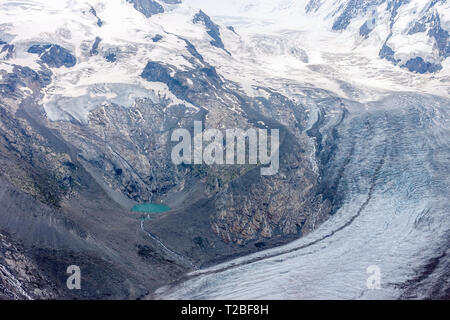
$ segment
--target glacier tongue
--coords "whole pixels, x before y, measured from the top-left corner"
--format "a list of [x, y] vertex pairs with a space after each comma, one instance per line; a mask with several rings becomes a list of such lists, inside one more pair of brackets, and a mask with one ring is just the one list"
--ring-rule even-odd
[[[371, 103], [368, 110], [363, 106], [349, 108], [349, 114], [338, 128], [338, 151], [333, 161], [342, 164], [344, 169], [339, 187], [345, 195], [341, 209], [313, 233], [288, 245], [241, 258], [216, 266], [192, 273], [184, 283], [171, 287], [160, 288], [156, 293], [157, 298], [180, 299], [344, 299], [413, 298], [433, 297], [432, 289], [439, 293], [442, 276], [448, 262], [449, 205], [448, 192], [450, 185], [450, 178], [446, 161], [449, 155], [448, 101], [411, 94], [399, 94]], [[368, 284], [371, 268], [381, 271], [381, 289], [372, 289]], [[422, 281], [430, 281], [427, 288], [419, 293], [409, 294], [409, 286], [420, 286]], [[327, 110], [329, 117], [335, 117], [340, 114], [339, 110]], [[431, 260], [436, 267], [429, 268]]]
[[[46, 76], [40, 98], [48, 119], [86, 124], [92, 112], [102, 106], [125, 107], [143, 118], [135, 104], [141, 97], [151, 102], [168, 101], [157, 115], [164, 117], [170, 106], [185, 105], [187, 112], [209, 107], [188, 103], [181, 93], [186, 88], [202, 90], [201, 83], [214, 83], [201, 92], [213, 107], [225, 116], [216, 119], [234, 121], [230, 114], [242, 114], [243, 110], [232, 96], [219, 96], [211, 87], [244, 93], [250, 97], [267, 97], [271, 91], [300, 103], [311, 127], [303, 133], [319, 144], [321, 135], [334, 139], [330, 158], [322, 155], [318, 147], [316, 172], [328, 183], [336, 181], [333, 216], [316, 230], [303, 238], [284, 246], [244, 257], [190, 274], [184, 283], [159, 289], [155, 295], [160, 298], [265, 299], [331, 298], [342, 299], [390, 298], [417, 298], [438, 296], [448, 263], [449, 215], [449, 114], [450, 80], [448, 55], [450, 6], [447, 1], [399, 1], [235, 0], [216, 2], [203, 0], [127, 1], [25, 1], [0, 3], [0, 81], [13, 75], [18, 65]], [[381, 289], [373, 290], [366, 285], [374, 266], [381, 271]], [[273, 104], [270, 115], [283, 120], [283, 109]], [[142, 157], [144, 171], [152, 160]], [[377, 5], [375, 13], [369, 9], [373, 4]], [[96, 157], [96, 147], [88, 150]]]

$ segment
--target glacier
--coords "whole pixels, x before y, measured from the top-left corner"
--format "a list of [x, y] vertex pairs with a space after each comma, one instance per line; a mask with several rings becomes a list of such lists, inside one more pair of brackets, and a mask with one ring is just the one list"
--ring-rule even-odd
[[[364, 105], [355, 106], [339, 129], [339, 148], [344, 158], [351, 151], [351, 157], [345, 165], [340, 185], [341, 191], [345, 196], [341, 208], [313, 233], [282, 247], [265, 251], [191, 273], [181, 284], [159, 288], [153, 297], [163, 299], [369, 299], [430, 298], [446, 286], [442, 281], [449, 273], [449, 232], [450, 228], [448, 191], [450, 187], [450, 176], [448, 171], [449, 139], [449, 116], [448, 101], [404, 93]], [[381, 289], [371, 289], [366, 285], [370, 275], [366, 272], [370, 266], [376, 266], [381, 272]], [[339, 118], [343, 110], [325, 110], [328, 117]], [[422, 286], [420, 290], [407, 291], [407, 284]], [[430, 270], [424, 267], [429, 265], [431, 260], [435, 262], [434, 268]]]

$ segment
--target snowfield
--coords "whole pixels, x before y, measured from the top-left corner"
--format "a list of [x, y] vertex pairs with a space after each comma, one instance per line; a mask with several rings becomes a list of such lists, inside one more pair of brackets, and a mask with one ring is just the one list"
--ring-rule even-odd
[[[63, 97], [79, 97], [84, 101], [93, 95], [94, 87], [100, 84], [124, 85], [140, 92], [153, 90], [155, 95], [166, 95], [175, 100], [168, 90], [148, 83], [139, 77], [146, 63], [151, 60], [169, 64], [181, 70], [188, 70], [191, 65], [186, 57], [190, 55], [183, 39], [189, 40], [208, 63], [214, 65], [222, 76], [237, 83], [247, 94], [255, 95], [254, 86], [271, 87], [289, 96], [287, 85], [291, 82], [305, 86], [330, 90], [343, 97], [365, 102], [378, 99], [395, 91], [423, 92], [446, 97], [450, 96], [448, 88], [448, 63], [444, 60], [444, 69], [436, 74], [417, 74], [396, 66], [378, 56], [383, 40], [387, 35], [388, 16], [383, 11], [385, 4], [379, 7], [379, 20], [367, 40], [358, 34], [358, 28], [367, 19], [367, 15], [356, 16], [344, 32], [330, 30], [334, 19], [345, 1], [325, 2], [317, 10], [305, 11], [309, 1], [234, 1], [230, 4], [198, 0], [188, 0], [178, 5], [166, 5], [166, 12], [147, 18], [124, 0], [106, 1], [95, 0], [88, 3], [81, 1], [5, 1], [0, 4], [1, 12], [0, 39], [16, 46], [14, 57], [0, 62], [3, 69], [14, 64], [39, 69], [38, 56], [25, 52], [29, 46], [36, 43], [55, 43], [71, 51], [78, 61], [74, 68], [51, 68], [55, 79], [45, 90], [43, 101], [48, 117], [52, 120], [67, 120], [73, 118], [83, 122], [92, 108], [90, 103], [68, 107]], [[411, 24], [428, 5], [416, 0], [402, 7], [388, 43], [396, 52], [395, 58], [405, 61], [414, 53], [419, 53], [428, 61], [437, 62], [438, 58], [434, 40], [421, 33], [405, 36], [405, 28]], [[220, 35], [231, 56], [221, 49], [211, 46], [205, 27], [191, 21], [200, 8], [220, 24]], [[442, 26], [448, 26], [445, 13], [449, 10], [448, 4], [439, 3], [435, 9], [441, 14]], [[90, 52], [96, 36], [101, 39], [97, 55]], [[110, 52], [116, 52], [117, 59], [113, 64], [102, 57]], [[344, 89], [349, 85], [359, 92], [357, 98]], [[156, 35], [162, 35], [163, 39], [154, 44], [151, 40]], [[97, 24], [97, 16], [104, 22], [100, 28]], [[96, 17], [90, 11], [91, 5], [95, 9]], [[94, 102], [99, 102], [102, 96], [101, 92]], [[132, 100], [124, 105], [132, 106]], [[226, 27], [233, 26], [235, 32]]]

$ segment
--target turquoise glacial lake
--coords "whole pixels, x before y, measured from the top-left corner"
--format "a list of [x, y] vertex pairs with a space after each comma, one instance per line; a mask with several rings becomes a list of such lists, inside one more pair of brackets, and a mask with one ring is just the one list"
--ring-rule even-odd
[[161, 204], [145, 203], [143, 204], [139, 204], [134, 206], [131, 210], [133, 212], [153, 213], [161, 213], [166, 212], [172, 210], [167, 205]]

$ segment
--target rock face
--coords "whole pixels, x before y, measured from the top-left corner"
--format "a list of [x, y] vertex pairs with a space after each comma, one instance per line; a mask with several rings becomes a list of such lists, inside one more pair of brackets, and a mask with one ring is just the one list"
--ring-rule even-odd
[[[365, 39], [369, 39], [371, 35], [378, 32], [378, 27], [382, 26], [389, 29], [388, 34], [382, 33], [373, 36], [383, 39], [384, 44], [379, 52], [379, 56], [410, 71], [423, 74], [439, 72], [442, 68], [442, 61], [448, 57], [448, 49], [450, 45], [448, 30], [444, 29], [441, 23], [439, 12], [445, 5], [445, 1], [431, 1], [412, 3], [412, 1], [396, 0], [344, 0], [338, 2], [331, 10], [329, 17], [332, 21], [332, 30], [343, 32], [352, 28], [354, 24], [363, 19], [363, 23], [358, 25], [359, 35]], [[434, 43], [431, 52], [423, 52], [421, 48], [410, 48], [409, 52], [392, 49], [396, 47], [400, 48], [405, 43], [417, 43], [419, 40], [412, 40], [411, 36], [419, 36], [424, 43]], [[305, 7], [306, 12], [313, 14], [321, 10], [325, 2], [310, 0]], [[403, 22], [409, 19], [408, 23]]]
[[[450, 141], [450, 128], [445, 124], [449, 118], [448, 100], [414, 93], [395, 93], [379, 101], [372, 101], [365, 105], [353, 101], [325, 98], [315, 104], [321, 110], [308, 134], [317, 138], [318, 144], [316, 152], [321, 180], [325, 189], [323, 194], [333, 205], [333, 216], [314, 232], [287, 245], [236, 259], [195, 272], [181, 284], [169, 285], [156, 291], [156, 298], [163, 299], [262, 299], [268, 296], [279, 299], [449, 299], [449, 289], [449, 209], [448, 189], [450, 172], [447, 167]], [[367, 266], [384, 270], [381, 287], [376, 290], [367, 290]]]
[[200, 10], [194, 17], [193, 21], [195, 24], [199, 23], [203, 23], [206, 29], [208, 34], [212, 37], [213, 40], [209, 43], [214, 46], [219, 48], [224, 49], [224, 45], [220, 36], [220, 33], [218, 25], [213, 22], [210, 17]]
[[[302, 145], [312, 143], [306, 135], [298, 132], [304, 120], [299, 106], [279, 95], [260, 102], [228, 88], [232, 85], [218, 75], [214, 67], [207, 64], [192, 44], [187, 43], [194, 69], [184, 72], [172, 66], [149, 62], [141, 73], [144, 80], [165, 82], [173, 94], [187, 104], [173, 104], [165, 97], [136, 99], [133, 109], [112, 103], [101, 105], [91, 111], [87, 123], [75, 121], [50, 122], [45, 118], [43, 109], [35, 102], [40, 92], [49, 82], [52, 75], [49, 68], [36, 72], [29, 68], [17, 66], [11, 73], [4, 74], [1, 90], [1, 178], [0, 201], [4, 209], [0, 219], [2, 230], [14, 234], [23, 251], [24, 262], [19, 265], [2, 265], [3, 289], [5, 298], [37, 298], [81, 296], [85, 298], [137, 298], [167, 279], [172, 279], [195, 266], [211, 263], [285, 242], [310, 232], [327, 217], [331, 205], [319, 195], [311, 163]], [[170, 159], [171, 147], [170, 134], [176, 128], [193, 128], [194, 121], [203, 121], [205, 127], [256, 128], [262, 119], [267, 126], [281, 128], [281, 171], [279, 177], [261, 178], [259, 168], [243, 166], [208, 166], [199, 165], [175, 166]], [[173, 214], [143, 223], [140, 230], [138, 220], [127, 212], [134, 203], [147, 202], [168, 202], [173, 208]], [[29, 52], [38, 54], [45, 65], [55, 67], [70, 66], [71, 56], [60, 46], [33, 46]], [[86, 275], [81, 292], [71, 292], [65, 286], [66, 268], [73, 264], [81, 267]], [[290, 123], [282, 123], [273, 118], [271, 107], [281, 100], [289, 105], [288, 110], [296, 120]], [[41, 271], [42, 278], [17, 278], [16, 274], [28, 263]], [[22, 86], [32, 89], [30, 97], [20, 90]], [[109, 254], [105, 246], [120, 252], [119, 256]], [[148, 270], [144, 277], [137, 272], [139, 268]], [[220, 102], [211, 96], [212, 92], [224, 99]], [[234, 113], [230, 107], [243, 110], [241, 114]], [[125, 242], [117, 241], [118, 232]], [[100, 275], [96, 270], [109, 270]]]
[[[167, 273], [168, 279], [191, 268], [270, 247], [309, 233], [328, 217], [331, 207], [330, 201], [322, 198], [310, 157], [314, 142], [304, 131], [305, 121], [304, 107], [279, 94], [272, 94], [266, 99], [250, 97], [234, 89], [234, 85], [219, 75], [214, 67], [204, 60], [191, 42], [183, 40], [191, 67], [187, 71], [172, 65], [148, 61], [140, 76], [149, 83], [163, 82], [175, 97], [184, 103], [175, 104], [166, 96], [136, 98], [131, 108], [112, 102], [100, 104], [89, 112], [87, 122], [71, 121], [48, 122], [41, 107], [36, 101], [42, 89], [49, 83], [53, 73], [45, 67], [39, 71], [17, 66], [12, 72], [4, 75], [2, 114], [2, 174], [8, 190], [31, 195], [41, 203], [45, 218], [36, 218], [36, 232], [22, 235], [18, 238], [28, 247], [40, 240], [45, 242], [30, 251], [29, 257], [41, 268], [50, 272], [52, 265], [57, 266], [57, 276], [46, 273], [58, 290], [53, 294], [72, 296], [64, 287], [64, 265], [78, 262], [89, 270], [104, 263], [96, 258], [104, 251], [97, 246], [111, 246], [109, 237], [101, 241], [89, 221], [100, 219], [105, 227], [122, 228], [133, 220], [135, 234], [125, 233], [121, 237], [131, 237], [131, 249], [123, 244], [114, 244], [126, 257], [121, 256], [137, 267], [142, 264]], [[259, 166], [195, 165], [175, 166], [171, 160], [171, 132], [177, 128], [193, 129], [194, 121], [201, 121], [206, 128], [280, 128], [280, 174], [273, 177], [261, 177]], [[112, 281], [104, 281], [101, 293], [95, 293], [94, 284], [99, 285], [95, 271], [83, 295], [87, 297], [128, 297], [129, 291], [118, 285], [129, 275], [135, 297], [142, 293], [142, 285], [138, 284], [140, 277], [117, 266], [113, 257], [102, 266], [110, 270]], [[32, 45], [28, 51], [39, 56], [44, 65], [51, 68], [72, 67], [77, 61], [67, 50], [58, 45]], [[143, 221], [141, 230], [137, 219], [125, 213], [136, 203], [161, 201], [170, 205], [172, 213], [153, 220]], [[26, 207], [14, 209], [18, 220], [6, 220], [5, 231], [16, 233], [23, 228], [19, 218], [30, 214]], [[100, 38], [97, 37], [90, 51], [92, 57], [99, 53]], [[24, 86], [33, 89], [31, 97], [24, 95], [19, 89]], [[218, 27], [205, 17], [202, 21], [213, 31]], [[145, 285], [148, 289], [156, 285], [151, 276]], [[88, 243], [91, 236], [97, 238], [95, 246]], [[284, 108], [285, 118], [279, 116], [279, 107]], [[58, 245], [51, 240], [51, 234], [57, 235]]]
[[147, 18], [155, 14], [163, 13], [164, 12], [164, 8], [157, 2], [152, 0], [127, 0], [133, 4], [134, 8], [146, 16]]
[[[101, 183], [111, 197], [125, 208], [130, 208], [134, 203], [162, 201], [169, 204], [175, 213], [144, 223], [144, 227], [164, 243], [177, 252], [192, 259], [196, 264], [210, 263], [234, 255], [250, 252], [281, 243], [310, 232], [326, 219], [331, 208], [328, 200], [323, 200], [319, 192], [317, 181], [318, 177], [313, 171], [313, 165], [306, 150], [313, 148], [313, 140], [302, 130], [306, 120], [302, 105], [298, 105], [281, 95], [276, 94], [266, 99], [253, 99], [229, 88], [232, 84], [220, 77], [214, 67], [210, 66], [188, 41], [187, 50], [192, 54], [191, 61], [193, 68], [188, 71], [182, 71], [173, 66], [150, 61], [146, 65], [140, 77], [148, 81], [165, 83], [171, 92], [178, 98], [200, 108], [189, 107], [184, 104], [170, 104], [168, 99], [161, 97], [154, 99], [137, 99], [132, 109], [111, 103], [100, 106], [91, 111], [87, 123], [69, 122], [57, 122], [49, 125], [59, 132], [65, 141], [79, 150], [77, 158]], [[173, 144], [170, 140], [171, 132], [177, 128], [189, 128], [192, 132], [194, 121], [202, 121], [206, 128], [258, 128], [258, 121], [263, 121], [266, 127], [281, 129], [280, 153], [281, 165], [280, 174], [270, 178], [261, 177], [259, 168], [244, 166], [219, 166], [193, 165], [175, 166], [170, 159]], [[284, 123], [273, 106], [284, 105], [286, 116], [293, 119]], [[221, 102], [211, 97], [212, 92], [223, 98]], [[232, 108], [243, 110], [240, 114], [233, 113]], [[221, 252], [215, 248], [229, 246]]]
[[[167, 255], [161, 247], [149, 241], [144, 233], [139, 232], [139, 221], [126, 210], [120, 208], [115, 201], [123, 205], [122, 199], [109, 192], [105, 182], [96, 183], [97, 176], [75, 146], [66, 142], [64, 138], [45, 118], [43, 108], [33, 102], [47, 81], [48, 74], [35, 72], [28, 68], [15, 67], [12, 73], [5, 77], [1, 87], [0, 122], [1, 140], [0, 202], [2, 207], [0, 218], [2, 249], [0, 253], [0, 297], [9, 299], [85, 298], [137, 298], [183, 273], [191, 267]], [[78, 265], [83, 270], [82, 287], [81, 291], [71, 291], [66, 286], [67, 275], [66, 270], [69, 265]], [[114, 169], [114, 175], [127, 177], [129, 173], [125, 167]], [[31, 96], [27, 96], [19, 89], [24, 86], [30, 88]], [[96, 140], [89, 137], [90, 144], [95, 146]]]
[[42, 62], [48, 65], [46, 66], [58, 68], [64, 66], [68, 68], [75, 66], [76, 62], [76, 58], [66, 49], [59, 46], [55, 44], [46, 44], [44, 45], [35, 45], [31, 46], [28, 50], [29, 53], [38, 54]]
[[434, 64], [429, 62], [425, 62], [422, 57], [418, 57], [410, 59], [404, 64], [404, 67], [413, 72], [421, 73], [422, 74], [427, 73], [431, 73], [436, 72], [442, 69], [442, 65]]
[[[106, 238], [101, 241], [91, 222], [93, 218], [104, 223], [104, 228], [123, 228], [128, 224], [139, 234], [139, 222], [125, 213], [134, 203], [164, 201], [174, 208], [174, 213], [143, 224], [142, 230], [161, 240], [164, 244], [196, 265], [206, 264], [278, 244], [310, 232], [327, 217], [331, 205], [318, 192], [317, 179], [302, 143], [311, 143], [305, 134], [295, 132], [303, 122], [300, 106], [291, 103], [289, 111], [296, 120], [283, 124], [270, 118], [271, 106], [279, 102], [280, 96], [269, 98], [262, 109], [256, 108], [258, 101], [231, 92], [212, 67], [199, 65], [197, 70], [170, 75], [167, 67], [149, 63], [143, 72], [143, 77], [166, 82], [173, 92], [194, 104], [208, 106], [209, 110], [190, 108], [182, 104], [169, 106], [167, 100], [138, 99], [132, 109], [113, 104], [100, 106], [92, 111], [86, 124], [75, 122], [49, 122], [44, 118], [42, 109], [19, 91], [20, 83], [35, 89], [36, 95], [46, 83], [46, 75], [18, 67], [6, 77], [7, 81], [2, 88], [3, 103], [1, 108], [2, 190], [0, 200], [4, 209], [0, 220], [3, 230], [16, 234], [26, 250], [28, 259], [40, 269], [51, 284], [49, 291], [37, 294], [27, 293], [31, 298], [44, 298], [52, 295], [70, 297], [75, 293], [66, 291], [64, 279], [66, 265], [81, 264], [85, 270], [106, 268], [111, 279], [105, 279], [91, 272], [83, 297], [137, 297], [158, 283], [150, 277], [144, 288], [138, 284], [140, 276], [119, 267], [112, 257], [105, 262], [98, 260], [97, 256], [107, 254], [97, 246], [103, 243], [123, 252], [120, 259], [129, 259], [137, 267], [141, 264], [160, 272], [171, 278], [193, 266], [168, 255], [157, 243], [146, 243], [145, 235], [118, 231], [132, 247], [110, 243], [109, 231], [104, 230]], [[172, 164], [170, 134], [174, 128], [192, 128], [195, 120], [203, 121], [206, 127], [216, 127], [219, 123], [231, 127], [257, 127], [257, 121], [264, 120], [266, 125], [281, 128], [281, 167], [279, 176], [266, 178], [260, 176], [259, 168], [226, 166], [207, 167], [202, 165], [176, 166]], [[14, 272], [8, 269], [5, 293], [6, 297], [28, 297], [17, 288], [10, 288]], [[225, 104], [243, 108], [244, 117], [224, 109]], [[135, 296], [119, 285], [126, 279], [135, 287]], [[218, 105], [210, 96], [213, 91], [227, 99]], [[95, 246], [89, 242], [91, 237], [97, 238]], [[192, 85], [184, 85], [187, 79], [192, 79]], [[31, 279], [27, 285], [32, 286], [35, 280]], [[114, 202], [125, 209], [117, 208]], [[32, 224], [32, 233], [27, 227]]]
[[[226, 166], [206, 167], [208, 166], [193, 167], [189, 173], [195, 180], [200, 179], [200, 186], [193, 189], [193, 193], [186, 200], [182, 208], [176, 208], [172, 214], [145, 223], [146, 228], [180, 253], [193, 258], [196, 264], [209, 264], [225, 259], [229, 256], [238, 255], [270, 247], [309, 233], [326, 220], [331, 210], [331, 203], [323, 198], [320, 193], [317, 174], [313, 172], [313, 165], [306, 150], [311, 147], [311, 141], [305, 133], [299, 132], [303, 122], [301, 106], [294, 104], [282, 96], [276, 95], [265, 101], [265, 108], [259, 109], [259, 102], [250, 100], [243, 105], [246, 119], [235, 118], [235, 121], [246, 121], [245, 126], [256, 125], [257, 120], [263, 120], [266, 125], [280, 127], [280, 173], [272, 177], [261, 177], [259, 168], [241, 167], [231, 169]], [[281, 102], [287, 104], [286, 111], [293, 119], [291, 123], [281, 123], [269, 118], [270, 114], [262, 114], [276, 111], [271, 107]], [[216, 121], [219, 115], [209, 109], [205, 126]]]
[[54, 299], [58, 297], [55, 294], [55, 289], [52, 285], [45, 277], [33, 261], [23, 254], [24, 248], [18, 244], [13, 242], [10, 236], [0, 233], [0, 300], [6, 299], [11, 300], [49, 299]]
[[[419, 20], [414, 23], [407, 32], [408, 35], [415, 35], [421, 33], [425, 33], [429, 38], [434, 39], [438, 52], [439, 57], [446, 59], [449, 55], [450, 44], [448, 31], [442, 29], [438, 12], [432, 10], [436, 2], [433, 2]], [[423, 57], [417, 56], [406, 61], [406, 63], [401, 64], [401, 67], [407, 68], [409, 71], [423, 74], [426, 73], [434, 73], [440, 71], [442, 67], [441, 63], [426, 62]], [[384, 58], [396, 64], [397, 64], [401, 61], [394, 58], [395, 52], [385, 44], [380, 52], [380, 57]], [[390, 20], [394, 19], [398, 8], [403, 4], [399, 3], [393, 8], [393, 14]], [[392, 35], [392, 30], [391, 34], [387, 40], [387, 42]]]
[[425, 32], [431, 37], [435, 39], [437, 47], [438, 47], [440, 56], [447, 58], [450, 54], [450, 50], [449, 35], [448, 31], [447, 31], [442, 28], [439, 13], [430, 10], [424, 14], [419, 21], [414, 24], [409, 31], [408, 34], [414, 34], [418, 33]]

